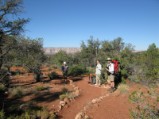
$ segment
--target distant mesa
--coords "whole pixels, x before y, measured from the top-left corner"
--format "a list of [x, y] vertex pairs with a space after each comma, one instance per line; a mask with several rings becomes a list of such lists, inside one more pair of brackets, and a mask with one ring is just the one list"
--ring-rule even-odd
[[[45, 54], [51, 55], [54, 54], [58, 53], [60, 51], [64, 51], [69, 54], [73, 54], [81, 51], [81, 48], [75, 47], [45, 47], [44, 50]], [[144, 52], [144, 50], [135, 50], [132, 52], [137, 53]]]
[[60, 51], [64, 51], [69, 54], [73, 54], [81, 51], [81, 48], [73, 47], [45, 47], [44, 50], [45, 54], [49, 54], [50, 55], [58, 53]]

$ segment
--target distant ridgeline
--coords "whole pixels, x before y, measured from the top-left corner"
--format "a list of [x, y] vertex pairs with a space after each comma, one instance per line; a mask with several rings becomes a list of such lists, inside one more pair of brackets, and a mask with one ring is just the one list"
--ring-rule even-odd
[[71, 47], [55, 47], [57, 48], [53, 47], [48, 47], [50, 48], [45, 47], [44, 50], [45, 54], [51, 54], [49, 55], [54, 54], [55, 54], [59, 52], [60, 51], [64, 51], [69, 54], [73, 54], [81, 51], [81, 48]]

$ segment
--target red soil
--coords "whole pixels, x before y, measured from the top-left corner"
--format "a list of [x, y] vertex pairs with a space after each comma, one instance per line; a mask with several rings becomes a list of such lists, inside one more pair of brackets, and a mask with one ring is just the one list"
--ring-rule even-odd
[[[128, 96], [129, 95], [125, 94], [120, 95], [118, 92], [114, 92], [97, 104], [91, 106], [91, 108], [86, 112], [91, 118], [96, 119], [129, 119], [130, 117], [129, 110], [131, 106], [129, 102], [128, 101]], [[81, 94], [75, 101], [71, 103], [69, 107], [63, 109], [60, 113], [62, 119], [74, 119], [77, 113], [81, 111], [85, 105], [87, 105], [92, 99], [97, 98], [107, 93], [109, 94], [109, 93], [106, 88], [91, 86], [93, 85], [88, 84], [88, 77], [86, 77], [82, 80], [74, 83], [81, 89]]]
[[[106, 94], [108, 94], [108, 96], [106, 97], [100, 102], [96, 104], [91, 105], [91, 106], [86, 112], [87, 115], [93, 119], [130, 119], [130, 114], [129, 110], [132, 106], [129, 101], [128, 98], [129, 94], [134, 90], [138, 90], [139, 86], [137, 86], [133, 84], [130, 85], [130, 89], [128, 93], [119, 93], [119, 91], [118, 90], [113, 93], [109, 93], [106, 88], [102, 87], [96, 87], [88, 83], [89, 77], [87, 76], [81, 80], [75, 81], [74, 84], [79, 87], [80, 91], [80, 96], [75, 98], [75, 100], [71, 102], [66, 106], [59, 112], [59, 118], [62, 119], [74, 119], [77, 114], [90, 102], [93, 100], [91, 99], [97, 98]], [[36, 103], [40, 106], [42, 106], [47, 107], [50, 111], [57, 110], [58, 110], [58, 106], [60, 101], [58, 97], [54, 98], [54, 94], [61, 91], [64, 87], [69, 89], [69, 91], [73, 89], [70, 84], [55, 84], [52, 80], [51, 82], [39, 83], [34, 83], [29, 86], [34, 87], [40, 85], [47, 85], [50, 87], [49, 91], [49, 95], [42, 95], [46, 92], [41, 92], [40, 96], [47, 96], [42, 98], [47, 99]], [[26, 83], [27, 81], [34, 82], [33, 77], [32, 75], [28, 75], [24, 76], [17, 76], [13, 77], [16, 83], [22, 81]], [[35, 99], [35, 95], [30, 95], [23, 97], [21, 100], [24, 102], [30, 101], [34, 99]], [[48, 73], [46, 68], [44, 72]], [[58, 71], [59, 75], [60, 74], [62, 72]]]

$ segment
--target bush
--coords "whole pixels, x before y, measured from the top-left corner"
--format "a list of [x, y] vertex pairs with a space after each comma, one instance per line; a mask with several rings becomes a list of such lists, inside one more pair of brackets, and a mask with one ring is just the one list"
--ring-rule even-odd
[[60, 100], [64, 100], [64, 99], [69, 97], [70, 96], [66, 93], [64, 94], [62, 94], [59, 96]]
[[0, 93], [4, 93], [6, 89], [5, 85], [1, 83], [0, 84]]
[[88, 73], [95, 73], [95, 68], [93, 67], [87, 67]]
[[10, 75], [8, 71], [6, 70], [1, 70], [0, 73], [0, 83], [4, 84], [6, 86], [4, 87], [9, 87], [10, 81]]
[[3, 110], [0, 110], [0, 119], [5, 119], [5, 114]]
[[40, 69], [35, 69], [33, 70], [34, 74], [34, 79], [37, 81], [35, 82], [40, 82], [42, 78], [42, 74]]
[[107, 73], [103, 70], [102, 70], [100, 78], [101, 82], [101, 84], [105, 84], [107, 80]]
[[62, 94], [65, 94], [69, 92], [67, 88], [63, 87], [65, 88], [62, 88]]
[[15, 75], [20, 75], [21, 73], [19, 69], [16, 69], [15, 71]]
[[129, 90], [129, 86], [125, 84], [121, 84], [118, 86], [118, 90], [122, 93], [127, 93]]
[[52, 80], [60, 77], [58, 75], [56, 72], [50, 72], [52, 73], [48, 74], [49, 79]]
[[69, 72], [68, 70], [68, 75], [71, 76], [77, 76], [81, 75], [85, 73], [87, 73], [87, 71], [85, 67], [83, 66], [75, 65], [77, 66], [70, 67]]
[[159, 94], [155, 93], [157, 92], [152, 92], [155, 90], [150, 90], [146, 93], [148, 94], [144, 94], [143, 92], [139, 91], [135, 91], [129, 96], [129, 100], [136, 105], [136, 107], [130, 110], [131, 117], [134, 119], [159, 119], [159, 111], [157, 107], [158, 101], [158, 96]]
[[[49, 115], [49, 111], [46, 109], [41, 109], [43, 110], [39, 109], [41, 110], [28, 110], [24, 112], [20, 115], [17, 116], [13, 115], [12, 115], [8, 118], [7, 119], [57, 119], [57, 114], [54, 112], [50, 114]], [[0, 119], [4, 119], [6, 118], [0, 118]], [[1, 117], [1, 113], [0, 115]]]
[[23, 96], [25, 91], [24, 90], [22, 87], [17, 87], [12, 89], [9, 91], [9, 92], [12, 98], [19, 98]]
[[126, 69], [122, 69], [121, 72], [121, 74], [124, 79], [128, 78], [128, 73]]
[[37, 117], [38, 117], [42, 119], [48, 119], [50, 115], [48, 111], [49, 110], [44, 109], [37, 112]]
[[49, 88], [47, 87], [42, 86], [39, 86], [35, 87], [37, 91], [41, 91]]

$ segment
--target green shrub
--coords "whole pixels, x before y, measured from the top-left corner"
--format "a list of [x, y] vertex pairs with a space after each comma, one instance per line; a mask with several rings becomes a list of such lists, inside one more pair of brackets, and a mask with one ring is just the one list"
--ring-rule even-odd
[[126, 84], [126, 79], [123, 77], [121, 77], [121, 82], [122, 84]]
[[10, 81], [10, 76], [8, 75], [10, 75], [7, 70], [2, 69], [1, 71], [0, 69], [0, 80], [1, 78], [0, 83], [1, 83], [5, 85], [5, 87], [9, 87]]
[[81, 75], [85, 73], [87, 73], [87, 71], [85, 67], [83, 66], [75, 65], [77, 66], [70, 67], [68, 71], [68, 75], [71, 76], [77, 76]]
[[15, 71], [15, 75], [20, 75], [21, 73], [19, 69], [16, 69]]
[[44, 109], [37, 112], [37, 117], [38, 117], [42, 119], [48, 119], [50, 115], [48, 111], [49, 110]]
[[122, 69], [121, 72], [121, 74], [124, 79], [128, 78], [128, 73], [126, 69]]
[[37, 81], [35, 82], [40, 82], [43, 77], [42, 76], [41, 70], [39, 69], [35, 69], [33, 70], [34, 74], [34, 79]]
[[127, 93], [129, 90], [129, 86], [125, 84], [121, 84], [118, 86], [118, 90], [122, 93]]
[[[33, 109], [26, 110], [20, 114], [19, 115], [15, 114], [17, 115], [10, 115], [7, 119], [57, 119], [57, 114], [54, 112], [50, 114], [48, 110], [44, 108], [41, 108], [37, 110]], [[0, 119], [4, 119], [6, 118], [0, 118]]]
[[49, 119], [57, 119], [57, 115], [54, 111], [54, 113], [51, 113]]
[[9, 91], [11, 97], [14, 98], [19, 98], [23, 96], [25, 92], [25, 90], [21, 87], [16, 87], [10, 90]]
[[0, 93], [4, 93], [6, 89], [5, 85], [1, 83], [0, 84]]
[[34, 88], [38, 91], [41, 91], [49, 88], [47, 87], [42, 86], [38, 86]]
[[63, 89], [62, 87], [62, 94], [59, 96], [60, 100], [64, 100], [62, 99], [67, 98], [69, 97], [69, 93], [68, 89], [64, 87]]
[[149, 90], [147, 94], [146, 94], [140, 91], [135, 91], [129, 96], [129, 100], [136, 105], [136, 107], [130, 110], [130, 114], [132, 119], [158, 119], [159, 117], [159, 112], [157, 107], [158, 101], [158, 96], [159, 94], [152, 92], [151, 92], [153, 90], [150, 90], [150, 91]]
[[52, 73], [48, 74], [49, 79], [52, 80], [60, 77], [58, 75], [56, 72], [50, 72]]
[[69, 92], [68, 89], [64, 87], [63, 89], [62, 87], [62, 94], [68, 93]]
[[70, 96], [66, 93], [64, 94], [62, 94], [59, 96], [60, 100], [64, 100], [64, 99], [69, 97]]
[[88, 73], [95, 73], [95, 68], [93, 67], [87, 67]]
[[3, 110], [0, 110], [0, 119], [5, 119], [5, 114]]

